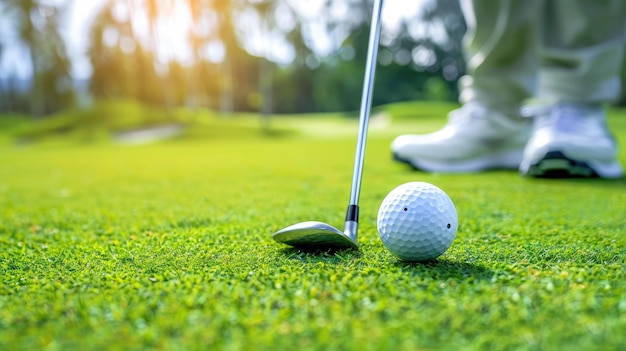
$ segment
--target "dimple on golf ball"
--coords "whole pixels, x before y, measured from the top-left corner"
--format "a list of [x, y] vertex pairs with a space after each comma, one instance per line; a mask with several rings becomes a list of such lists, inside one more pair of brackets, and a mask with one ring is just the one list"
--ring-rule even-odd
[[401, 185], [392, 190], [384, 199], [379, 209], [377, 219], [377, 226], [380, 237], [385, 247], [393, 254], [403, 260], [410, 261], [425, 261], [434, 259], [444, 253], [451, 245], [456, 235], [458, 224], [457, 212], [453, 203], [444, 191], [434, 185], [423, 182], [410, 182]]

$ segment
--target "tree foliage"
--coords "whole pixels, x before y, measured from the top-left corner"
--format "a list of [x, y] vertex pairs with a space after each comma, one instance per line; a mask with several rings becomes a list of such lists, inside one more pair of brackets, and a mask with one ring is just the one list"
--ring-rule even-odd
[[2, 34], [7, 38], [13, 38], [17, 43], [22, 54], [26, 59], [31, 72], [31, 80], [26, 92], [21, 92], [20, 87], [8, 83], [8, 89], [3, 89], [2, 95], [8, 94], [9, 98], [0, 99], [2, 109], [11, 109], [24, 110], [34, 116], [40, 116], [64, 107], [72, 103], [74, 95], [70, 72], [71, 64], [67, 52], [65, 42], [60, 33], [60, 21], [66, 9], [63, 5], [54, 5], [42, 0], [6, 0], [0, 10], [0, 18], [10, 24], [10, 32]]
[[[316, 17], [301, 9], [302, 5], [292, 0], [106, 0], [90, 25], [88, 55], [93, 71], [89, 81], [89, 94], [95, 99], [128, 98], [167, 109], [174, 106], [204, 107], [223, 111], [259, 111], [266, 115], [286, 112], [349, 111], [358, 109], [367, 50], [372, 0], [325, 0]], [[456, 99], [456, 82], [464, 69], [460, 44], [465, 28], [456, 0], [426, 1], [417, 16], [401, 23], [401, 31], [392, 35], [383, 30], [373, 104], [416, 99]], [[71, 64], [59, 31], [59, 15], [73, 0], [57, 5], [39, 0], [7, 0], [2, 16], [17, 14], [12, 24], [19, 36], [19, 42], [30, 52], [34, 74], [28, 109], [32, 114], [41, 114], [69, 106], [72, 102]], [[189, 52], [185, 59], [175, 59], [175, 54], [164, 40], [164, 26], [168, 24], [181, 27], [170, 31], [184, 34], [176, 39], [184, 42]], [[173, 23], [174, 13], [186, 13], [185, 23]], [[329, 38], [330, 43], [325, 51], [318, 48], [319, 38]], [[7, 96], [16, 89], [5, 89]], [[349, 12], [336, 11], [347, 6]], [[47, 14], [37, 21], [39, 13]], [[2, 109], [13, 108], [3, 103]]]

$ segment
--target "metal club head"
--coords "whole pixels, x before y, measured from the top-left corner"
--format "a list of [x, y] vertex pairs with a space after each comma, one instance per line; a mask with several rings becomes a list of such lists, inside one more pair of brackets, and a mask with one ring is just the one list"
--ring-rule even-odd
[[343, 232], [328, 224], [316, 221], [308, 221], [295, 224], [282, 229], [273, 234], [273, 239], [278, 242], [286, 244], [300, 249], [311, 250], [331, 250], [354, 249], [358, 248], [356, 237], [356, 222], [347, 221], [345, 230]]

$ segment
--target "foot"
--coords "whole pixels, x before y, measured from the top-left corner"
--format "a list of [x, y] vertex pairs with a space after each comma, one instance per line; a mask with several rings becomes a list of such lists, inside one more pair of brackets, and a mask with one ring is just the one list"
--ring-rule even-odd
[[615, 140], [609, 132], [606, 123], [606, 113], [600, 105], [594, 105], [570, 103], [561, 103], [551, 107], [544, 112], [535, 117], [532, 135], [524, 151], [523, 160], [520, 166], [520, 172], [524, 175], [539, 177], [588, 177], [619, 178], [623, 176], [623, 170], [617, 159], [617, 145]]
[[521, 161], [524, 147], [530, 135], [530, 120], [519, 117], [511, 117], [476, 103], [470, 103], [450, 113], [448, 123], [441, 129], [432, 133], [423, 135], [401, 135], [392, 142], [391, 147], [395, 160], [408, 164], [421, 171], [446, 173], [459, 172], [475, 172], [493, 169], [518, 169]]

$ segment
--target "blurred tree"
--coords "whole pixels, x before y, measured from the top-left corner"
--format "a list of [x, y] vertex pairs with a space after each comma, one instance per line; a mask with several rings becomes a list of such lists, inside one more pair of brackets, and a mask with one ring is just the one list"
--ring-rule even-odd
[[[50, 13], [45, 17], [49, 17], [43, 27], [43, 32], [47, 34], [47, 39], [40, 44], [42, 56], [40, 66], [41, 70], [37, 73], [40, 75], [39, 81], [43, 104], [44, 112], [46, 113], [63, 109], [73, 104], [74, 100], [74, 91], [73, 82], [71, 74], [71, 62], [66, 49], [65, 42], [59, 32], [60, 25], [57, 16]], [[43, 11], [50, 11], [54, 13], [59, 10], [52, 8]]]
[[208, 75], [205, 55], [203, 51], [215, 38], [213, 31], [215, 24], [211, 19], [216, 18], [215, 14], [209, 11], [210, 0], [186, 0], [190, 13], [192, 21], [188, 34], [188, 39], [193, 55], [193, 66], [188, 70], [189, 74], [188, 82], [190, 83], [189, 96], [187, 96], [186, 103], [194, 107], [201, 106], [210, 106], [210, 95], [203, 91], [203, 77], [208, 77]]
[[312, 48], [306, 43], [304, 29], [306, 22], [301, 17], [297, 16], [293, 27], [285, 35], [287, 41], [291, 46], [295, 55], [291, 64], [274, 72], [273, 96], [274, 104], [274, 111], [279, 113], [294, 112], [305, 112], [319, 111], [322, 109], [316, 103], [313, 93], [317, 68], [310, 66], [311, 58], [316, 56]]
[[155, 57], [153, 52], [148, 50], [141, 45], [137, 45], [136, 51], [133, 56], [134, 70], [128, 76], [135, 80], [137, 87], [137, 93], [136, 98], [141, 101], [148, 104], [157, 106], [163, 104], [163, 91], [160, 85], [162, 81], [158, 76], [154, 68]]
[[[457, 1], [453, 0], [424, 1], [418, 16], [402, 21], [398, 34], [390, 38], [383, 25], [383, 38], [379, 47], [379, 56], [373, 101], [374, 105], [398, 101], [434, 98], [452, 100], [458, 95], [456, 82], [464, 70], [461, 42], [466, 28]], [[320, 73], [316, 75], [315, 96], [320, 105], [329, 110], [354, 110], [358, 109], [367, 49], [372, 5], [372, 0], [348, 0], [350, 8], [350, 20], [345, 22], [345, 17], [334, 18], [334, 23], [327, 23], [327, 32], [338, 31], [348, 33], [338, 47], [337, 51], [321, 60]], [[342, 2], [346, 0], [329, 0], [326, 6], [333, 6], [333, 2]]]
[[622, 86], [621, 93], [619, 100], [617, 101], [617, 105], [620, 106], [626, 106], [626, 59], [624, 59], [623, 62], [622, 67], [621, 78], [621, 82]]
[[[284, 112], [329, 111], [351, 111], [359, 108], [367, 48], [372, 6], [372, 0], [327, 0], [322, 2], [317, 17], [302, 13], [295, 17], [296, 23], [286, 36], [296, 55], [292, 63], [275, 74], [275, 96], [276, 110]], [[396, 101], [420, 99], [455, 99], [457, 92], [456, 82], [465, 68], [460, 43], [466, 29], [456, 0], [426, 1], [416, 17], [404, 21], [399, 32], [390, 38], [383, 25], [383, 35], [389, 37], [382, 41], [379, 50], [379, 64], [373, 101], [375, 105]], [[320, 36], [330, 41], [324, 54], [316, 46]], [[269, 24], [276, 24], [285, 19], [275, 18]], [[416, 26], [423, 30], [415, 30]]]
[[39, 0], [4, 0], [2, 18], [11, 23], [20, 44], [28, 53], [29, 62], [31, 70], [32, 82], [30, 86], [29, 111], [32, 116], [41, 116], [72, 102], [73, 90], [70, 72], [70, 62], [64, 41], [59, 32], [59, 20], [67, 5]]
[[[5, 82], [0, 82], [0, 111], [4, 111], [13, 112], [13, 107], [12, 100], [10, 96], [12, 89], [9, 79]], [[4, 45], [0, 40], [0, 59], [3, 55]], [[0, 15], [2, 12], [2, 8], [0, 5]]]
[[[106, 0], [93, 23], [89, 43], [89, 58], [93, 67], [90, 90], [95, 97], [135, 98], [145, 103], [169, 106], [178, 105], [205, 106], [227, 113], [234, 110], [260, 111], [265, 120], [273, 112], [347, 111], [358, 110], [367, 48], [372, 0], [326, 0], [319, 2], [314, 15], [309, 13], [311, 4], [304, 4], [294, 0], [156, 0]], [[383, 28], [384, 39], [381, 43], [374, 101], [376, 105], [395, 101], [421, 99], [454, 99], [457, 93], [456, 82], [464, 70], [461, 41], [465, 28], [456, 0], [424, 0], [420, 11], [416, 16], [401, 23], [400, 31], [392, 35]], [[30, 101], [31, 111], [43, 111], [71, 103], [71, 96], [63, 94], [72, 86], [69, 77], [69, 62], [62, 39], [58, 32], [60, 6], [50, 8], [48, 0], [7, 0], [0, 8], [4, 16], [16, 14], [21, 41], [29, 44], [28, 51], [36, 74]], [[184, 62], [174, 60], [172, 49], [164, 46], [164, 27], [175, 25], [187, 31], [179, 40], [185, 40], [192, 57]], [[182, 3], [189, 15], [187, 22], [172, 23], [187, 19], [173, 13], [182, 9]], [[55, 89], [55, 100], [46, 100], [50, 89]], [[46, 34], [46, 41], [40, 39], [43, 30]]]
[[430, 73], [432, 76], [422, 82], [420, 92], [423, 98], [427, 98], [426, 87], [434, 85], [427, 82], [439, 81], [444, 83], [450, 91], [449, 98], [454, 99], [458, 94], [457, 80], [465, 73], [465, 62], [463, 54], [462, 40], [466, 30], [464, 19], [457, 0], [431, 0], [424, 3], [418, 16], [410, 21], [404, 23], [401, 33], [392, 44], [410, 51], [411, 59], [410, 66], [416, 71]]
[[170, 102], [175, 106], [183, 106], [187, 103], [187, 98], [190, 94], [188, 78], [187, 70], [180, 62], [176, 61], [170, 61], [168, 70], [169, 74], [168, 82], [169, 86], [169, 93], [171, 101]]
[[262, 45], [263, 49], [262, 56], [259, 61], [258, 89], [260, 96], [261, 125], [266, 129], [269, 124], [269, 118], [272, 111], [272, 87], [273, 65], [269, 60], [270, 53], [268, 51], [272, 46], [267, 42], [273, 30], [276, 26], [276, 22], [274, 12], [276, 8], [278, 1], [274, 0], [252, 0], [250, 3], [260, 20], [260, 26], [259, 30], [261, 34]]
[[[258, 62], [258, 96], [257, 107], [261, 114], [261, 123], [266, 129], [269, 125], [270, 115], [277, 110], [274, 100], [275, 90], [275, 81], [279, 66], [276, 62], [282, 59], [275, 51], [278, 45], [282, 46], [283, 50], [295, 52], [296, 56], [302, 53], [301, 49], [303, 38], [300, 34], [300, 25], [303, 21], [298, 16], [292, 2], [284, 0], [248, 0], [250, 10], [249, 15], [254, 18], [257, 25], [247, 29], [257, 35], [251, 35], [258, 38], [257, 48], [254, 49], [253, 54], [259, 57]], [[247, 33], [243, 32], [244, 40]], [[243, 43], [252, 46], [248, 43]]]
[[[115, 6], [126, 6], [122, 1], [110, 1], [105, 4], [100, 12], [95, 18], [90, 35], [90, 46], [88, 53], [93, 69], [93, 73], [90, 82], [90, 90], [95, 97], [102, 98], [129, 98], [139, 96], [137, 82], [146, 83], [145, 79], [139, 80], [132, 76], [137, 73], [141, 63], [136, 64], [132, 59], [132, 55], [137, 49], [130, 22], [127, 18], [119, 19], [115, 14]], [[151, 61], [147, 64], [152, 65]]]
[[[162, 102], [167, 110], [171, 107], [172, 103], [171, 99], [172, 87], [169, 81], [170, 55], [169, 50], [159, 50], [160, 43], [162, 42], [159, 33], [159, 22], [169, 15], [173, 9], [173, 5], [172, 0], [143, 0], [143, 7], [146, 11], [150, 30], [150, 47], [155, 58], [153, 65], [158, 68], [156, 72], [161, 84], [158, 85], [162, 93]], [[163, 59], [159, 55], [164, 55]], [[139, 6], [138, 4], [135, 8]]]
[[238, 42], [233, 22], [233, 5], [232, 0], [213, 0], [212, 8], [217, 16], [217, 27], [216, 34], [220, 41], [224, 52], [220, 67], [220, 73], [218, 78], [220, 95], [219, 108], [221, 113], [226, 114], [233, 112], [235, 100], [235, 84], [233, 70], [233, 66], [235, 66], [236, 55], [236, 51], [239, 51]]
[[7, 0], [4, 8], [5, 12], [9, 12], [7, 17], [5, 13], [4, 18], [11, 18], [17, 31], [18, 38], [22, 45], [26, 47], [29, 53], [30, 65], [32, 70], [33, 82], [31, 86], [30, 95], [31, 100], [30, 105], [30, 113], [34, 116], [38, 116], [43, 114], [44, 106], [43, 95], [41, 91], [41, 87], [39, 69], [39, 65], [37, 61], [37, 53], [38, 35], [37, 24], [35, 19], [37, 15], [33, 16], [32, 15], [38, 13], [39, 5], [37, 0]]

